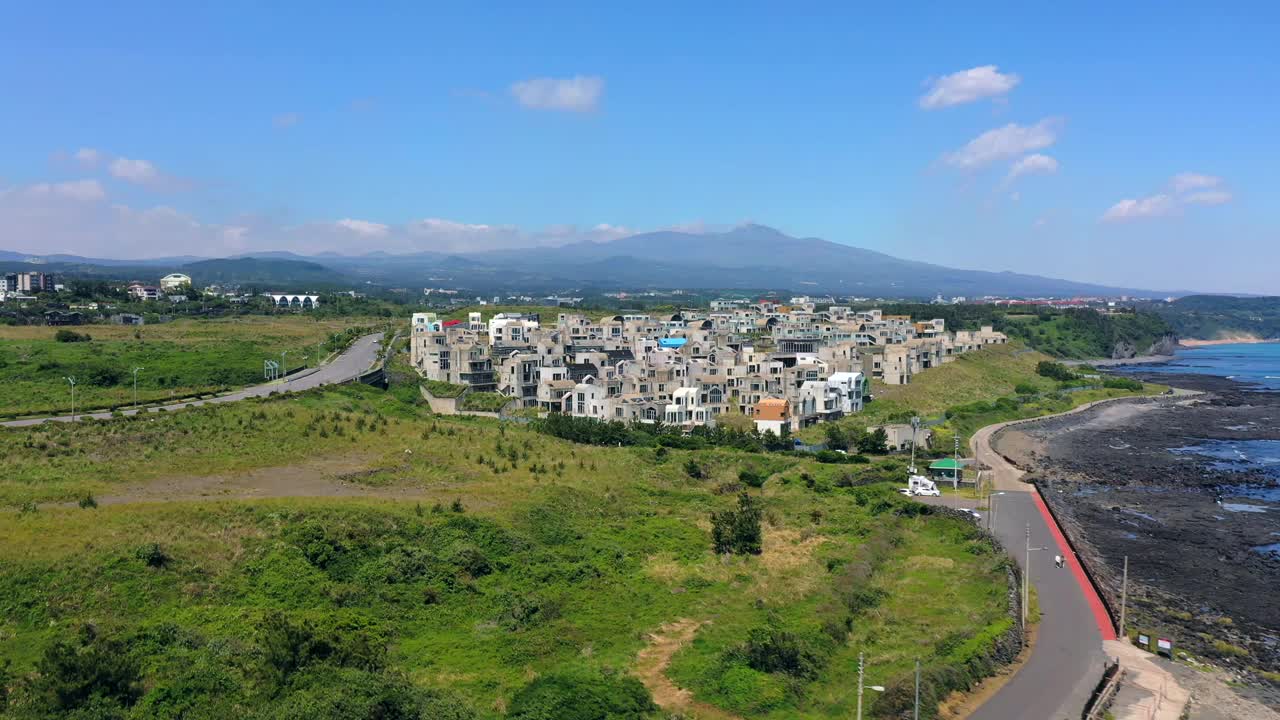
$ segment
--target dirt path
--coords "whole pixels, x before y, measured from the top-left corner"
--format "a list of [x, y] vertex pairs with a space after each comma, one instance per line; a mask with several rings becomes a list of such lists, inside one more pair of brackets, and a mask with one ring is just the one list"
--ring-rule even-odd
[[649, 635], [649, 642], [637, 655], [634, 672], [651, 693], [655, 703], [665, 711], [673, 713], [681, 713], [694, 720], [741, 720], [735, 716], [717, 708], [693, 699], [691, 692], [677, 686], [667, 677], [666, 672], [675, 653], [689, 642], [700, 628], [709, 621], [697, 621], [689, 619], [681, 619], [663, 625]]

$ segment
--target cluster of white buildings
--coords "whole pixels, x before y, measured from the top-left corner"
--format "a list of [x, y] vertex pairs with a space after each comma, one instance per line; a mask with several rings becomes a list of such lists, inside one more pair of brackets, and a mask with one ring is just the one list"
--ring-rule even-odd
[[187, 293], [191, 287], [192, 281], [188, 275], [180, 273], [170, 273], [160, 279], [158, 286], [149, 285], [140, 281], [133, 281], [128, 285], [128, 294], [135, 299], [143, 301], [152, 301], [166, 298], [173, 302], [181, 302], [187, 300]]
[[663, 316], [624, 312], [597, 320], [580, 313], [560, 312], [546, 325], [540, 315], [498, 313], [486, 320], [476, 311], [466, 320], [445, 321], [434, 313], [415, 313], [412, 318], [411, 362], [425, 378], [508, 395], [522, 406], [605, 420], [661, 422], [686, 428], [714, 424], [723, 413], [741, 413], [754, 419], [759, 430], [795, 429], [861, 411], [872, 379], [888, 384], [909, 383], [914, 374], [986, 345], [1007, 342], [1003, 334], [986, 327], [976, 331], [947, 331], [942, 320], [914, 322], [909, 318], [833, 305], [818, 311], [811, 301], [792, 305], [768, 301], [715, 301], [710, 310], [687, 310]]

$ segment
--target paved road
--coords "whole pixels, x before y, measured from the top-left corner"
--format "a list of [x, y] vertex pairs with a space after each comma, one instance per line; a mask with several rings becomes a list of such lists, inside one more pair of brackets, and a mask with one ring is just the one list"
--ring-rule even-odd
[[[992, 469], [995, 512], [995, 533], [1026, 572], [1027, 527], [1030, 526], [1030, 546], [1049, 549], [1030, 552], [1030, 581], [1036, 590], [1041, 616], [1034, 651], [1018, 672], [991, 698], [972, 714], [973, 720], [1078, 719], [1108, 660], [1102, 641], [1115, 638], [1109, 620], [1060, 531], [1051, 525], [1036, 489], [1019, 480], [1023, 473], [990, 448], [991, 437], [1008, 424], [997, 424], [977, 431], [970, 442], [977, 462]], [[1056, 568], [1053, 559], [1057, 553], [1067, 558], [1066, 568]], [[1078, 413], [1092, 404], [1073, 410]]]
[[[253, 397], [262, 397], [274, 392], [302, 391], [323, 385], [348, 381], [366, 372], [376, 361], [383, 333], [376, 333], [358, 338], [350, 347], [328, 364], [296, 373], [285, 380], [253, 386], [207, 399], [143, 407], [138, 410], [122, 410], [123, 415], [132, 415], [138, 412], [156, 412], [161, 409], [173, 410], [210, 404], [232, 402]], [[2, 422], [0, 426], [18, 427], [34, 425], [49, 421], [70, 422], [74, 419], [68, 415], [40, 418], [29, 418]], [[109, 419], [112, 413], [106, 412], [77, 413], [76, 420], [88, 417], [99, 419]]]

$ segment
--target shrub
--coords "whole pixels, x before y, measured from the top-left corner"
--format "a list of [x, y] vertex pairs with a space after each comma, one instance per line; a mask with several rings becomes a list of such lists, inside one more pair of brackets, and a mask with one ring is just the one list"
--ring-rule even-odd
[[751, 629], [745, 644], [733, 651], [742, 657], [748, 666], [758, 671], [772, 673], [777, 672], [804, 679], [812, 679], [820, 673], [826, 663], [832, 648], [826, 636], [805, 637], [779, 627], [772, 618], [768, 624]]
[[293, 622], [281, 612], [271, 612], [265, 616], [258, 629], [258, 645], [261, 652], [261, 670], [266, 680], [277, 688], [285, 685], [293, 675], [315, 664], [326, 663], [339, 667], [354, 668], [367, 671], [380, 671], [386, 666], [386, 645], [361, 631], [348, 630], [321, 632], [309, 621]]
[[92, 340], [91, 336], [86, 333], [80, 333], [63, 328], [56, 331], [54, 338], [57, 342], [65, 343], [84, 342], [88, 342]]
[[1060, 381], [1067, 381], [1076, 379], [1076, 374], [1063, 364], [1047, 360], [1043, 360], [1038, 363], [1036, 369], [1037, 374], [1041, 376]]
[[1022, 396], [1038, 394], [1038, 389], [1033, 384], [1026, 382], [1021, 382], [1016, 385], [1015, 386], [1014, 390], [1016, 394]]
[[718, 554], [760, 554], [762, 550], [761, 508], [759, 502], [743, 491], [739, 496], [738, 509], [719, 512], [713, 512], [711, 516], [714, 551]]
[[750, 487], [757, 488], [762, 488], [768, 476], [762, 472], [749, 468], [744, 468], [738, 472], [738, 478], [741, 483]]
[[611, 677], [603, 675], [555, 673], [539, 677], [523, 687], [511, 700], [506, 717], [510, 720], [644, 720], [657, 709], [645, 687], [634, 677]]
[[85, 494], [78, 502], [79, 507], [83, 509], [88, 509], [97, 508], [98, 504], [95, 497], [91, 494]]
[[36, 664], [37, 676], [33, 683], [32, 692], [46, 710], [59, 711], [58, 716], [83, 708], [93, 708], [84, 717], [111, 717], [117, 714], [111, 710], [133, 705], [142, 694], [140, 669], [122, 642], [99, 638], [95, 629], [86, 625], [77, 641], [59, 640], [47, 648]]
[[135, 557], [145, 563], [148, 567], [157, 568], [157, 569], [166, 567], [172, 559], [158, 543], [148, 543], [138, 547], [135, 551]]
[[1104, 388], [1113, 389], [1118, 389], [1137, 392], [1143, 390], [1143, 385], [1141, 382], [1131, 378], [1117, 377], [1106, 377], [1103, 382]]
[[692, 479], [704, 479], [706, 474], [702, 466], [693, 459], [688, 459], [684, 465], [684, 472]]

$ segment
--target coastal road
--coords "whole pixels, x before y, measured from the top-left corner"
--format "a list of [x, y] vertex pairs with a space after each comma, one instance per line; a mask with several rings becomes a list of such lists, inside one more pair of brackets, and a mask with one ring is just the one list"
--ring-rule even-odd
[[[302, 391], [323, 385], [346, 382], [355, 378], [369, 370], [377, 359], [383, 333], [375, 333], [358, 338], [347, 349], [330, 362], [317, 368], [300, 371], [283, 380], [249, 387], [211, 398], [142, 407], [137, 410], [121, 410], [122, 415], [133, 415], [139, 412], [153, 412], [173, 410], [210, 404], [233, 402], [254, 397], [263, 397], [273, 393]], [[15, 427], [36, 425], [45, 422], [71, 422], [74, 418], [70, 415], [55, 416], [4, 421], [0, 426]], [[98, 419], [108, 419], [112, 417], [110, 412], [76, 413], [75, 421], [86, 417]]]
[[[1034, 646], [1029, 658], [1009, 681], [970, 716], [976, 720], [1020, 720], [1024, 718], [1078, 719], [1108, 660], [1102, 643], [1115, 637], [1109, 616], [1035, 488], [1019, 480], [1023, 473], [991, 448], [991, 438], [1009, 423], [1004, 423], [980, 429], [971, 440], [971, 447], [979, 464], [992, 469], [996, 526], [994, 532], [1018, 562], [1036, 590], [1041, 617]], [[1027, 528], [1030, 528], [1030, 546], [1048, 548], [1030, 552], [1030, 567], [1026, 567]], [[1055, 568], [1054, 558], [1058, 553], [1067, 559], [1065, 568]]]

